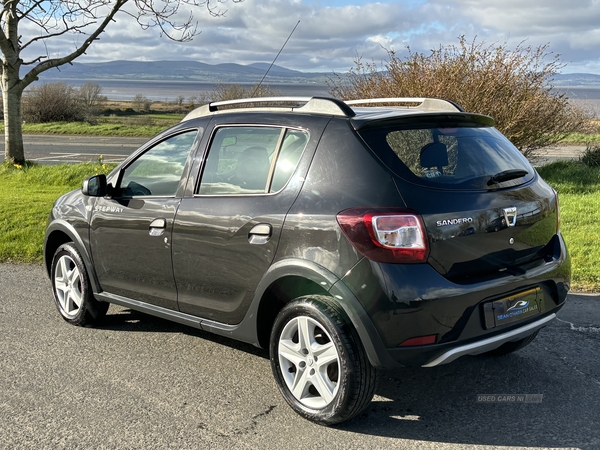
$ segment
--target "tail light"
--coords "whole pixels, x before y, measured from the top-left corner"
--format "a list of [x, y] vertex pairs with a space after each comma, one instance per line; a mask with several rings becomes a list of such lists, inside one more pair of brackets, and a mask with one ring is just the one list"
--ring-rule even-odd
[[367, 258], [377, 262], [396, 263], [421, 263], [426, 262], [429, 255], [429, 249], [424, 225], [419, 215], [410, 210], [394, 208], [352, 208], [340, 212], [337, 216], [337, 220], [342, 230], [356, 249]]

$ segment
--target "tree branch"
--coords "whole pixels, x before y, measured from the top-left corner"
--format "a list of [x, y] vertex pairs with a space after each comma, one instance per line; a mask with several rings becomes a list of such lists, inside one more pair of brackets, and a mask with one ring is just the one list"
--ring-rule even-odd
[[26, 66], [27, 65], [35, 64], [35, 63], [39, 62], [44, 59], [47, 58], [47, 55], [43, 55], [39, 56], [33, 60], [27, 62], [23, 62], [22, 65]]
[[42, 5], [44, 2], [44, 0], [40, 0], [33, 2], [30, 8], [24, 11], [16, 16], [20, 19], [19, 20], [25, 17], [28, 17], [35, 9], [39, 7], [42, 11], [45, 11]]
[[44, 35], [37, 36], [33, 38], [26, 43], [20, 46], [20, 50], [22, 51], [32, 44], [36, 42], [48, 39], [54, 37], [62, 35], [73, 31], [77, 32], [81, 32], [81, 28], [82, 29], [88, 26], [97, 23], [95, 22], [89, 22], [84, 24], [76, 26], [72, 26], [64, 29], [58, 32]]
[[106, 27], [113, 19], [116, 13], [126, 4], [128, 0], [117, 0], [117, 1], [109, 13], [94, 32], [85, 40], [83, 44], [70, 54], [60, 58], [54, 58], [40, 63], [29, 71], [22, 79], [23, 88], [27, 86], [37, 79], [39, 74], [49, 69], [71, 62], [78, 57], [85, 53], [85, 52], [92, 43], [104, 31]]

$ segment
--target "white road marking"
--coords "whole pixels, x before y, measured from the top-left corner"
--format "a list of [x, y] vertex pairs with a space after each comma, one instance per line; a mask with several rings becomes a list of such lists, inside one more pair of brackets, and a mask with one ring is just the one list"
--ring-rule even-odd
[[[94, 154], [69, 153], [61, 152], [59, 153], [51, 152], [49, 154], [53, 156], [47, 156], [36, 158], [31, 158], [32, 161], [45, 162], [73, 162], [92, 161], [96, 161], [100, 155]], [[103, 157], [103, 163], [118, 163], [130, 155], [115, 155], [111, 154]]]

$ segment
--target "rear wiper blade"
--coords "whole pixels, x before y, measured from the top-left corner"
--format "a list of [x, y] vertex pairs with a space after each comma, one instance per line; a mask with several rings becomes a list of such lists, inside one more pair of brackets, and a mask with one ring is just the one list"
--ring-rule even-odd
[[496, 184], [506, 181], [522, 177], [528, 174], [529, 172], [523, 169], [511, 169], [500, 172], [495, 175], [491, 177], [487, 184], [489, 185]]

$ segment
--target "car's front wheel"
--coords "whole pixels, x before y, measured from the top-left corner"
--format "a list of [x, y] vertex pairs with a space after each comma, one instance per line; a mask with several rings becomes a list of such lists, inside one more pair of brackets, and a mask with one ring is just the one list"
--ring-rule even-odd
[[377, 384], [378, 372], [370, 363], [356, 331], [341, 307], [328, 297], [322, 296], [316, 296], [296, 299], [285, 306], [277, 316], [271, 336], [270, 351], [272, 368], [279, 388], [285, 399], [296, 412], [314, 422], [325, 425], [336, 424], [351, 418], [363, 411], [371, 402]]
[[99, 301], [94, 298], [85, 266], [80, 253], [73, 243], [67, 243], [60, 246], [56, 251], [52, 260], [51, 275], [54, 299], [61, 316], [69, 323], [80, 326], [90, 325], [96, 323], [104, 317], [109, 307], [109, 303]]

